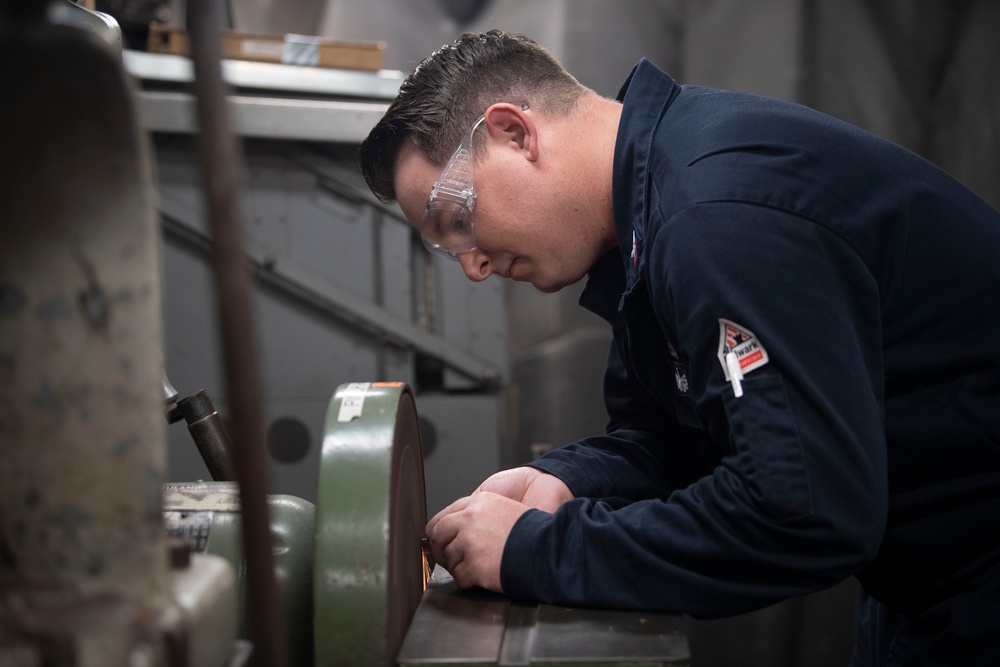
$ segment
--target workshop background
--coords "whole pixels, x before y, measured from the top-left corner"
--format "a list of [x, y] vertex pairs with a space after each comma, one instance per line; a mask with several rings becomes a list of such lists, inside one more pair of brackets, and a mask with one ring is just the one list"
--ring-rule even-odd
[[[472, 285], [456, 265], [428, 256], [397, 209], [383, 207], [369, 194], [353, 163], [354, 150], [407, 73], [425, 56], [463, 32], [497, 28], [527, 34], [550, 50], [587, 86], [613, 97], [637, 59], [645, 56], [683, 83], [751, 91], [807, 104], [909, 147], [949, 171], [997, 208], [1000, 202], [1000, 3], [989, 0], [234, 0], [228, 6], [228, 26], [245, 33], [295, 34], [385, 43], [380, 72], [329, 82], [325, 79], [263, 81], [237, 72], [236, 91], [275, 102], [263, 111], [249, 102], [235, 108], [246, 158], [245, 217], [249, 255], [257, 270], [255, 304], [271, 490], [314, 501], [325, 414], [335, 387], [347, 382], [403, 381], [414, 387], [423, 437], [429, 515], [470, 491], [487, 475], [604, 427], [601, 380], [610, 334], [603, 322], [576, 306], [580, 285], [549, 296], [498, 278]], [[176, 93], [185, 79], [128, 51], [145, 51], [149, 20], [183, 28], [183, 2], [106, 0], [95, 7], [116, 16], [122, 26], [127, 68], [137, 80], [154, 146], [162, 230], [166, 375], [182, 396], [204, 389], [225, 417], [227, 405], [194, 127], [183, 115]], [[853, 580], [827, 591], [740, 617], [688, 625], [694, 666], [847, 665], [852, 639]], [[208, 479], [205, 465], [182, 426], [169, 429], [170, 480]]]

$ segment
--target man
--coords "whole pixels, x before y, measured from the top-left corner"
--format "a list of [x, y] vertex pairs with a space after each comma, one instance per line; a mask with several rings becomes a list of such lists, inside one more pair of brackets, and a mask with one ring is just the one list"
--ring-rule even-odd
[[430, 250], [457, 259], [472, 281], [499, 274], [551, 292], [589, 276], [580, 304], [607, 319], [614, 331], [605, 380], [607, 432], [561, 448], [526, 466], [499, 473], [431, 519], [427, 529], [435, 556], [463, 587], [476, 586], [549, 603], [683, 612], [702, 617], [732, 615], [828, 587], [853, 574], [861, 581], [855, 665], [1000, 665], [1000, 215], [936, 167], [894, 145], [801, 106], [744, 94], [678, 85], [645, 60], [637, 65], [616, 101], [604, 99], [580, 85], [540, 47], [526, 38], [495, 32], [464, 36], [420, 63], [362, 147], [358, 160], [373, 191], [385, 202], [397, 201]]

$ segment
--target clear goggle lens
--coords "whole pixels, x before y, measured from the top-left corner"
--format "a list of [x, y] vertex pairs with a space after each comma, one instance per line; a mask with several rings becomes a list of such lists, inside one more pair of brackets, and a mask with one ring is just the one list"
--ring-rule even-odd
[[475, 249], [474, 219], [470, 210], [463, 204], [451, 201], [436, 200], [429, 203], [423, 216], [420, 234], [425, 247], [434, 254], [457, 261], [457, 255]]

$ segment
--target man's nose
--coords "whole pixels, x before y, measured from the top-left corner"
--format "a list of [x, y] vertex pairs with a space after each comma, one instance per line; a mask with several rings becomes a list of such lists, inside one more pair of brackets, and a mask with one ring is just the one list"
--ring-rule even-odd
[[464, 253], [457, 254], [457, 258], [466, 274], [469, 279], [475, 282], [480, 282], [490, 276], [493, 272], [493, 267], [491, 259], [487, 253], [478, 248], [472, 250]]

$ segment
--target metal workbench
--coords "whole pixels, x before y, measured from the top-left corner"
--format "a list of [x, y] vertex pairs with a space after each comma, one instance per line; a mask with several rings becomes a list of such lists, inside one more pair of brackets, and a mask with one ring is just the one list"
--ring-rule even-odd
[[514, 601], [489, 592], [461, 592], [447, 571], [438, 566], [424, 593], [397, 658], [399, 667], [462, 665], [549, 665], [609, 667], [613, 665], [682, 667], [690, 665], [690, 654], [682, 616], [671, 614], [571, 608]]

